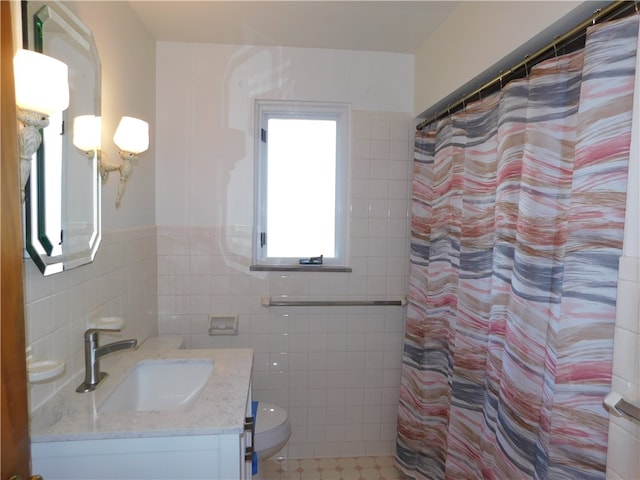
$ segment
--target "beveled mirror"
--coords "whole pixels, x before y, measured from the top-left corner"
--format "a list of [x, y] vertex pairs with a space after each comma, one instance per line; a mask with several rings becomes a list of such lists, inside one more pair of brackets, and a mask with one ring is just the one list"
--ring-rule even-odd
[[25, 249], [45, 276], [88, 263], [93, 260], [101, 242], [101, 183], [98, 173], [97, 152], [84, 152], [74, 147], [72, 130], [75, 117], [82, 115], [100, 115], [101, 93], [101, 66], [92, 31], [62, 2], [22, 1], [24, 47], [61, 60], [68, 65], [69, 73], [70, 103], [68, 109], [56, 116], [51, 116], [49, 125], [42, 130], [43, 143], [32, 159], [31, 174], [26, 190], [25, 206]]

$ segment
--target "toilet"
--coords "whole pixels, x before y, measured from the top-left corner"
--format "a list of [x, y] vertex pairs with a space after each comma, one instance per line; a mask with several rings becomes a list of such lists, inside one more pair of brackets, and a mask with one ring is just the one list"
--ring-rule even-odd
[[291, 434], [291, 426], [286, 411], [282, 408], [276, 405], [260, 401], [257, 406], [254, 443], [259, 462], [265, 460], [273, 456], [285, 446]]

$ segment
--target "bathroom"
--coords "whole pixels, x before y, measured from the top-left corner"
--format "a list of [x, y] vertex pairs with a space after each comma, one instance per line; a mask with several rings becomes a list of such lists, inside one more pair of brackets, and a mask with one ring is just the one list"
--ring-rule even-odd
[[[461, 85], [572, 10], [577, 4], [563, 3], [463, 5], [416, 55], [197, 44], [156, 43], [127, 2], [76, 3], [74, 9], [95, 35], [103, 66], [102, 104], [103, 130], [112, 133], [120, 116], [128, 114], [149, 120], [153, 142], [136, 163], [120, 208], [115, 207], [116, 180], [103, 185], [103, 243], [93, 264], [44, 278], [30, 260], [24, 262], [27, 341], [36, 356], [63, 358], [67, 366], [65, 376], [53, 382], [30, 387], [31, 410], [37, 408], [84, 367], [82, 337], [88, 318], [114, 314], [128, 319], [122, 337], [143, 339], [158, 335], [182, 335], [189, 347], [252, 347], [255, 351], [253, 390], [255, 399], [272, 402], [286, 408], [294, 429], [285, 454], [292, 458], [393, 455], [394, 448], [404, 315], [402, 307], [363, 307], [291, 309], [267, 308], [260, 303], [263, 295], [356, 298], [370, 296], [395, 298], [407, 293], [409, 208], [414, 115], [448, 94], [452, 84]], [[246, 100], [256, 90], [268, 96], [352, 102], [354, 163], [352, 167], [352, 274], [250, 273], [252, 202], [245, 194], [252, 184], [251, 104]], [[460, 44], [455, 31], [474, 31], [468, 26], [490, 17], [499, 9], [504, 21], [490, 33], [498, 39], [480, 54]], [[207, 332], [209, 315], [238, 314], [239, 335], [210, 337]], [[347, 87], [331, 77], [308, 78], [305, 72], [320, 65], [325, 72], [347, 71], [351, 80]], [[637, 340], [629, 336], [620, 355], [638, 353]], [[116, 146], [105, 141], [106, 154], [117, 156]], [[247, 82], [258, 71], [259, 85]], [[444, 52], [437, 46], [445, 43], [453, 50]], [[418, 88], [428, 77], [430, 89]]]

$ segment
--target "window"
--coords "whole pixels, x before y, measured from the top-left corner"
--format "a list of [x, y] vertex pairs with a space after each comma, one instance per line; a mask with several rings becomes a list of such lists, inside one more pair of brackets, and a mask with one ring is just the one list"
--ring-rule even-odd
[[278, 101], [256, 101], [256, 186], [254, 262], [257, 266], [298, 266], [300, 261], [322, 256], [322, 264], [326, 266], [345, 266], [347, 251], [347, 211], [349, 106], [344, 104], [336, 104]]

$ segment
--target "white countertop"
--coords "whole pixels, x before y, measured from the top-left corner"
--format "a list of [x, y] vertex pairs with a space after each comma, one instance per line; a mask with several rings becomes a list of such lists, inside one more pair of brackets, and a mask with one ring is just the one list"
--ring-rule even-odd
[[[156, 342], [147, 346], [143, 345], [136, 350], [116, 352], [110, 355], [109, 362], [102, 361], [101, 370], [110, 374], [92, 393], [76, 393], [76, 383], [69, 383], [56, 395], [33, 413], [31, 419], [31, 442], [42, 442], [118, 438], [151, 437], [182, 435], [205, 435], [243, 432], [247, 397], [249, 391], [253, 358], [253, 351], [249, 349], [214, 349], [190, 350], [161, 348], [164, 342]], [[99, 412], [98, 408], [130, 370], [140, 361], [147, 359], [169, 359], [173, 360], [212, 359], [214, 363], [213, 373], [193, 407], [187, 411], [153, 411], [118, 413]]]

